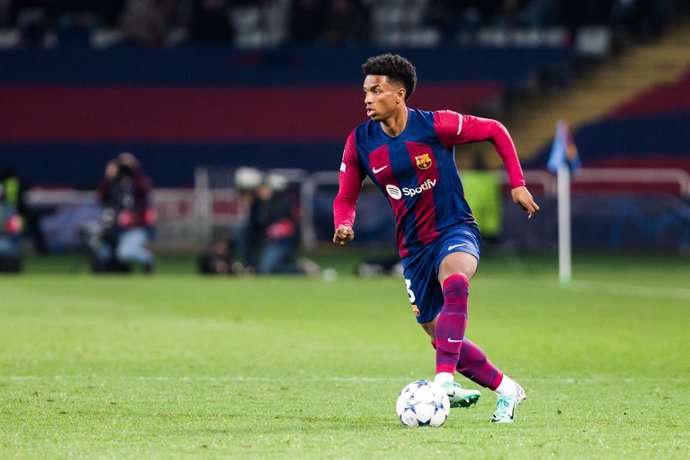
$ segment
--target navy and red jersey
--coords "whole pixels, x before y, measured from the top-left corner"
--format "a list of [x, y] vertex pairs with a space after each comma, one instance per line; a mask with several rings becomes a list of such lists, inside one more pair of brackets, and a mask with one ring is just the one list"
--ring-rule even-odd
[[355, 217], [355, 208], [363, 180], [368, 176], [387, 198], [393, 210], [396, 222], [396, 238], [399, 254], [403, 258], [415, 247], [428, 245], [453, 226], [474, 221], [470, 207], [465, 199], [462, 185], [456, 166], [454, 152], [455, 145], [471, 142], [487, 140], [491, 141], [504, 162], [512, 188], [525, 185], [524, 179], [514, 145], [506, 129], [499, 122], [447, 110], [434, 112], [408, 109], [408, 120], [404, 131], [396, 137], [390, 137], [383, 130], [380, 122], [369, 120], [358, 126], [347, 138], [339, 176], [339, 191], [334, 201], [334, 221], [336, 229], [341, 223], [352, 228]]

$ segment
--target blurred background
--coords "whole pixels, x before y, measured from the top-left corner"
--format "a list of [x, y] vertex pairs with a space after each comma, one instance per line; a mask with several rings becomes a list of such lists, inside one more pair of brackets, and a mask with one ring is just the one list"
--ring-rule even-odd
[[[449, 109], [497, 119], [505, 124], [515, 140], [529, 186], [543, 210], [536, 221], [528, 222], [510, 201], [502, 166], [490, 143], [460, 146], [456, 154], [467, 195], [487, 242], [486, 251], [555, 253], [558, 244], [556, 179], [546, 168], [558, 121], [566, 121], [581, 167], [572, 173], [572, 241], [575, 251], [690, 253], [690, 2], [681, 0], [380, 0], [91, 0], [0, 0], [0, 174], [2, 202], [1, 270], [20, 271], [22, 259], [61, 254], [83, 255], [92, 271], [153, 271], [160, 256], [180, 253], [198, 255], [197, 270], [207, 273], [318, 273], [322, 268], [305, 257], [330, 251], [333, 200], [344, 142], [351, 129], [364, 120], [361, 63], [372, 55], [388, 51], [403, 54], [416, 65], [420, 84], [409, 105], [421, 109]], [[390, 271], [395, 258], [392, 214], [379, 192], [367, 183], [359, 201], [356, 245], [365, 253], [382, 255], [357, 268], [363, 273]]]

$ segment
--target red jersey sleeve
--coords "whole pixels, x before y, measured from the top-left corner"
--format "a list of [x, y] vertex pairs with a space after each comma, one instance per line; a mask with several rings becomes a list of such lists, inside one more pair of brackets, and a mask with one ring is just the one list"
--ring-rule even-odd
[[352, 228], [354, 224], [356, 204], [360, 193], [362, 183], [366, 174], [360, 164], [357, 157], [353, 131], [348, 137], [346, 142], [339, 174], [339, 190], [333, 204], [334, 224], [335, 228], [342, 224]]
[[525, 185], [524, 177], [514, 144], [506, 128], [499, 121], [468, 115], [462, 115], [456, 112], [447, 110], [434, 112], [434, 125], [437, 136], [444, 146], [449, 147], [453, 145], [479, 141], [490, 141], [494, 146], [498, 154], [501, 158], [507, 171], [511, 187], [514, 188]]

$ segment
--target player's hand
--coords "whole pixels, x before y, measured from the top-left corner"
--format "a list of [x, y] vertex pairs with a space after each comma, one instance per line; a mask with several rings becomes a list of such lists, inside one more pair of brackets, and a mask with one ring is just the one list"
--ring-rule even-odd
[[344, 225], [339, 225], [334, 234], [333, 243], [341, 245], [345, 245], [351, 242], [354, 238], [354, 232], [352, 228]]
[[528, 218], [530, 219], [538, 212], [540, 208], [534, 200], [532, 196], [525, 186], [521, 186], [515, 188], [511, 190], [511, 193], [513, 201], [528, 213]]

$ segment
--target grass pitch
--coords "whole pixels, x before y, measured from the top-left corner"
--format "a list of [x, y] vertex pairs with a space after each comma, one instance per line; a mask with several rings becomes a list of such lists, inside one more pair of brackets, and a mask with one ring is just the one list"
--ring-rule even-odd
[[488, 423], [496, 401], [492, 392], [483, 389], [483, 399], [472, 409], [454, 409], [443, 427], [410, 429], [397, 422], [394, 405], [399, 390], [411, 380], [433, 377], [434, 353], [412, 316], [402, 281], [395, 278], [358, 279], [343, 271], [337, 281], [291, 278], [203, 278], [192, 273], [192, 266], [160, 263], [161, 271], [153, 276], [92, 276], [82, 271], [56, 274], [49, 264], [29, 263], [26, 274], [0, 278], [0, 458], [449, 458], [682, 458], [690, 449], [690, 259], [676, 258], [577, 257], [574, 282], [567, 288], [557, 284], [555, 258], [485, 257], [472, 286], [468, 336], [482, 346], [495, 363], [524, 386], [529, 398], [518, 409], [515, 424], [498, 426]]

